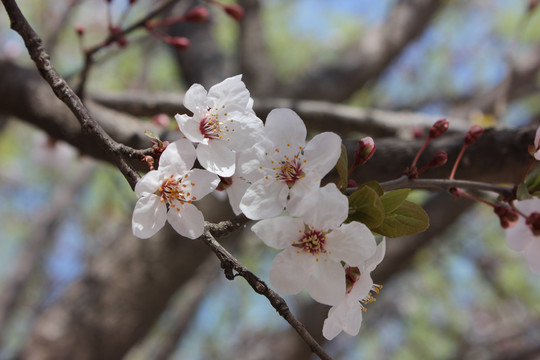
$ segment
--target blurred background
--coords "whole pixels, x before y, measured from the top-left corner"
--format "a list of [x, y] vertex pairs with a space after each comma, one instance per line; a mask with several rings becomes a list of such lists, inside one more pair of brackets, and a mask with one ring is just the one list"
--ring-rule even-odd
[[[240, 72], [255, 100], [255, 110], [264, 120], [265, 106], [277, 98], [319, 102], [330, 114], [338, 103], [350, 109], [378, 109], [367, 116], [374, 124], [349, 131], [340, 127], [341, 122], [324, 113], [323, 120], [349, 141], [379, 133], [381, 128], [394, 131], [387, 136], [410, 161], [415, 151], [414, 135], [439, 118], [446, 117], [462, 125], [478, 124], [496, 131], [519, 131], [539, 126], [540, 12], [530, 0], [375, 1], [357, 0], [239, 0], [246, 14], [240, 23], [229, 16], [219, 6], [205, 2], [177, 1], [162, 17], [184, 14], [191, 6], [202, 5], [211, 11], [208, 22], [174, 24], [152, 35], [143, 28], [126, 35], [127, 46], [111, 45], [96, 54], [85, 85], [86, 99], [110, 111], [99, 115], [114, 136], [147, 148], [151, 144], [141, 133], [148, 126], [175, 139], [174, 114], [182, 111], [182, 93], [195, 81], [207, 87]], [[9, 29], [9, 20], [4, 8], [0, 13], [0, 85], [4, 100], [0, 105], [0, 359], [59, 359], [61, 353], [74, 359], [316, 359], [263, 297], [255, 294], [243, 279], [226, 280], [215, 257], [202, 246], [164, 231], [146, 242], [131, 237], [131, 215], [136, 198], [121, 174], [80, 139], [49, 104], [52, 95], [35, 82], [38, 76], [19, 35]], [[384, 286], [375, 303], [369, 304], [358, 337], [343, 334], [323, 345], [335, 359], [540, 359], [540, 278], [529, 271], [521, 255], [507, 248], [504, 232], [490, 209], [442, 195], [419, 191], [412, 197], [427, 207], [434, 232], [388, 242], [399, 260], [386, 259], [374, 279]], [[103, 41], [108, 34], [108, 20], [122, 28], [145, 16], [157, 1], [94, 0], [18, 1], [20, 8], [43, 40], [57, 70], [75, 86], [81, 82], [85, 50]], [[269, 249], [248, 230], [229, 237], [223, 244], [246, 266], [265, 281], [276, 250]], [[328, 308], [316, 304], [304, 293], [285, 300], [318, 340]], [[399, 177], [405, 168], [398, 162], [376, 157], [372, 160], [387, 172], [363, 171], [360, 180], [385, 180]], [[201, 204], [212, 222], [233, 217], [222, 195], [218, 195]], [[501, 162], [500, 168], [479, 169], [487, 175], [479, 179], [464, 172], [463, 177], [497, 183], [511, 183], [515, 174]], [[188, 49], [177, 50], [163, 40], [163, 35], [190, 39]], [[300, 111], [311, 133], [323, 130], [319, 121], [310, 126], [310, 110]], [[82, 26], [84, 35], [77, 35], [76, 26]], [[139, 125], [126, 128], [126, 120]]]

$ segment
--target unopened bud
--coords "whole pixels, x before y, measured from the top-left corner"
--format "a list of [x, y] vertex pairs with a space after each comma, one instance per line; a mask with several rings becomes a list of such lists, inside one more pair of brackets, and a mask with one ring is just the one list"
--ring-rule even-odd
[[439, 151], [441, 152], [437, 152], [431, 159], [428, 165], [428, 167], [438, 167], [443, 165], [446, 164], [446, 163], [448, 159], [447, 153], [443, 151]]
[[518, 223], [519, 217], [518, 213], [514, 210], [508, 207], [501, 205], [496, 205], [494, 208], [494, 212], [499, 216], [501, 227], [505, 229], [515, 226]]
[[170, 125], [170, 120], [169, 116], [163, 113], [155, 115], [152, 119], [152, 122], [157, 125], [164, 128], [168, 127], [169, 123]]
[[138, 1], [136, 0], [129, 0], [129, 4], [132, 5], [136, 3]]
[[527, 9], [528, 12], [532, 12], [540, 3], [540, 0], [529, 0], [528, 4]]
[[356, 181], [352, 179], [348, 179], [347, 186], [347, 188], [354, 188], [358, 187], [358, 185]]
[[244, 11], [242, 7], [236, 4], [232, 4], [234, 5], [224, 5], [223, 8], [226, 13], [231, 17], [237, 21], [240, 22], [242, 19], [244, 15]]
[[209, 11], [206, 7], [202, 6], [197, 6], [188, 11], [184, 16], [185, 20], [191, 22], [204, 22], [208, 20], [209, 18]]
[[190, 47], [190, 40], [184, 37], [180, 37], [164, 36], [163, 39], [165, 42], [171, 45], [176, 49], [179, 50], [184, 50]]
[[477, 125], [473, 125], [468, 132], [465, 137], [465, 144], [467, 145], [471, 145], [475, 143], [480, 137], [483, 134], [484, 130], [481, 126]]
[[77, 33], [78, 36], [83, 36], [84, 32], [84, 28], [83, 25], [79, 24], [77, 24], [76, 26], [75, 24], [75, 29]]
[[526, 220], [526, 224], [531, 230], [535, 236], [540, 236], [540, 213], [536, 212], [534, 212], [528, 216]]
[[430, 139], [434, 139], [440, 136], [446, 132], [449, 127], [449, 123], [446, 119], [442, 119], [435, 122], [430, 129], [429, 134]]
[[367, 137], [358, 141], [356, 150], [354, 154], [354, 166], [364, 165], [373, 155], [376, 149], [374, 141], [371, 137]]

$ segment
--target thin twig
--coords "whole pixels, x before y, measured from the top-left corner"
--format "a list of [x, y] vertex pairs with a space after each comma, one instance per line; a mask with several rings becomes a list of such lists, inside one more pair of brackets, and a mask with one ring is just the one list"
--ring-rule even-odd
[[384, 182], [380, 184], [384, 191], [389, 191], [404, 188], [419, 189], [434, 190], [432, 189], [448, 190], [451, 188], [459, 188], [473, 190], [489, 191], [497, 193], [505, 199], [512, 198], [514, 191], [513, 186], [504, 186], [481, 182], [461, 180], [437, 179], [410, 179], [405, 175], [396, 179]]
[[[275, 309], [298, 333], [308, 345], [313, 353], [323, 360], [330, 360], [332, 359], [309, 333], [303, 324], [294, 317], [284, 299], [275, 292], [263, 281], [250, 271], [235, 258], [214, 238], [211, 228], [221, 234], [230, 230], [220, 229], [220, 224], [225, 227], [229, 226], [228, 222], [224, 222], [217, 225], [208, 225], [204, 233], [200, 238], [216, 255], [219, 259], [227, 279], [232, 280], [237, 276], [243, 277], [253, 289], [257, 293], [266, 297]], [[231, 224], [229, 229], [237, 228], [242, 222], [235, 224]]]
[[85, 60], [83, 68], [81, 71], [81, 79], [79, 84], [77, 87], [77, 93], [80, 97], [84, 96], [85, 85], [91, 68], [94, 63], [94, 55], [101, 50], [106, 47], [135, 30], [144, 26], [146, 22], [173, 6], [177, 2], [182, 0], [169, 0], [164, 2], [153, 10], [149, 12], [143, 17], [128, 27], [115, 33], [110, 33], [108, 37], [104, 41], [85, 51], [84, 58]]
[[121, 154], [133, 154], [137, 155], [138, 151], [114, 141], [91, 116], [88, 110], [79, 98], [67, 83], [58, 73], [54, 67], [47, 52], [45, 51], [42, 40], [30, 25], [20, 10], [15, 0], [2, 0], [11, 22], [11, 28], [18, 33], [23, 39], [31, 57], [43, 78], [48, 82], [57, 97], [66, 104], [81, 124], [82, 130], [87, 132], [97, 140], [99, 145], [103, 147], [110, 155], [113, 161], [129, 183], [133, 189], [140, 176], [126, 161]]

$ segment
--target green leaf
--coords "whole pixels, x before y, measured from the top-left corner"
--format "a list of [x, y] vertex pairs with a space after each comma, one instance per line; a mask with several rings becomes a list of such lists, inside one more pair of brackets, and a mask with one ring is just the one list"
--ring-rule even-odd
[[405, 201], [407, 197], [410, 192], [410, 189], [400, 189], [388, 192], [381, 196], [381, 200], [384, 207], [386, 213], [390, 213], [396, 209]]
[[382, 188], [378, 182], [376, 181], [370, 181], [359, 186], [359, 188], [364, 187], [362, 186], [367, 186], [371, 188], [376, 192], [379, 197], [383, 196], [384, 192]]
[[356, 221], [362, 222], [370, 229], [378, 227], [382, 224], [385, 217], [385, 213], [383, 205], [376, 191], [372, 188], [368, 186], [363, 186], [348, 197], [349, 201], [349, 205], [352, 211], [347, 220], [347, 222]]
[[386, 215], [383, 222], [379, 227], [372, 229], [375, 232], [388, 237], [392, 238], [415, 234], [426, 230], [429, 225], [429, 218], [426, 212], [418, 205], [412, 202], [405, 200], [391, 213]]
[[144, 134], [148, 137], [157, 141], [159, 146], [161, 147], [162, 146], [162, 142], [158, 135], [151, 130], [148, 130], [148, 129], [144, 131]]
[[340, 184], [339, 188], [343, 191], [347, 188], [348, 182], [348, 163], [347, 152], [346, 148], [342, 143], [341, 148], [341, 154], [337, 162], [336, 166], [335, 166], [339, 176], [340, 180]]
[[518, 187], [516, 192], [517, 200], [521, 200], [532, 199], [533, 197], [529, 192], [529, 191], [526, 184], [525, 183], [521, 183]]
[[540, 168], [539, 168], [529, 173], [525, 182], [525, 183], [529, 192], [534, 192], [539, 190], [540, 188]]

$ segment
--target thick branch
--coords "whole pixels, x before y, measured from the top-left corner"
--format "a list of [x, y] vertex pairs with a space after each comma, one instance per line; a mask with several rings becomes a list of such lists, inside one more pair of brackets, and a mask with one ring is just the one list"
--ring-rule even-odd
[[65, 103], [75, 116], [79, 122], [83, 131], [88, 132], [96, 141], [99, 145], [109, 153], [113, 161], [133, 188], [140, 177], [128, 164], [120, 154], [120, 150], [123, 146], [115, 142], [90, 115], [89, 111], [63, 78], [58, 74], [50, 60], [50, 58], [43, 46], [43, 42], [27, 21], [14, 0], [2, 0], [11, 21], [11, 28], [20, 34], [23, 39], [31, 57], [38, 69], [41, 75], [51, 87], [57, 97]]

